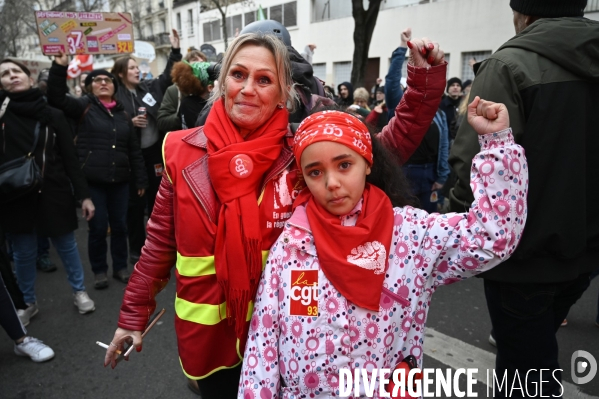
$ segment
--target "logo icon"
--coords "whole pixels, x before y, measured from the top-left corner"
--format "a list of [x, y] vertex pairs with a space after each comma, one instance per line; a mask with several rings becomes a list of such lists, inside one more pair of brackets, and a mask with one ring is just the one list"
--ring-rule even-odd
[[238, 178], [246, 178], [252, 174], [253, 168], [253, 163], [251, 159], [247, 155], [243, 154], [235, 155], [231, 160], [229, 164], [230, 173], [234, 176]]
[[[597, 362], [595, 358], [589, 352], [582, 350], [577, 350], [572, 354], [571, 361], [571, 376], [574, 383], [580, 385], [585, 384], [589, 382], [594, 378], [597, 373]], [[586, 373], [585, 377], [583, 375]]]

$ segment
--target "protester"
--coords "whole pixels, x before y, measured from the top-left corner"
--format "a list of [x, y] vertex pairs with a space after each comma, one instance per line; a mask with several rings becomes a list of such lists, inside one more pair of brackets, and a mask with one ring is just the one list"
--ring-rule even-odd
[[[469, 80], [464, 81], [462, 85], [462, 99], [469, 96], [470, 90], [471, 90], [472, 80], [467, 79]], [[462, 101], [463, 103], [463, 100]]]
[[312, 65], [314, 52], [317, 47], [316, 44], [311, 43], [306, 46], [301, 54], [302, 57], [311, 65]]
[[[292, 140], [286, 105], [295, 105], [290, 65], [286, 46], [272, 34], [241, 34], [229, 47], [223, 60], [220, 78], [212, 96], [213, 106], [205, 126], [195, 129], [169, 133], [164, 142], [165, 174], [157, 199], [155, 211], [148, 224], [148, 239], [125, 292], [117, 330], [106, 353], [105, 364], [116, 366], [116, 349], [122, 349], [126, 340], [141, 349], [141, 333], [156, 305], [154, 297], [168, 282], [174, 264], [177, 269], [176, 327], [181, 364], [186, 376], [198, 380], [203, 399], [236, 397], [243, 351], [249, 326], [246, 319], [258, 284], [264, 259], [291, 214], [292, 197], [303, 187], [290, 148]], [[437, 44], [415, 40], [414, 45], [429, 51], [413, 58], [416, 74], [411, 77], [414, 89], [406, 92], [404, 100], [397, 108], [397, 115], [381, 133], [381, 140], [397, 154], [409, 155], [427, 129], [444, 87], [446, 64]], [[430, 55], [432, 64], [425, 61]]]
[[79, 98], [81, 97], [83, 93], [81, 87], [79, 86], [75, 86], [73, 90], [74, 94], [73, 92], [74, 97]]
[[340, 108], [344, 109], [355, 103], [354, 102], [353, 94], [354, 92], [353, 85], [349, 82], [344, 82], [338, 85], [338, 91], [339, 95], [336, 101]]
[[364, 109], [369, 112], [370, 108], [368, 107], [369, 95], [368, 91], [363, 87], [360, 87], [355, 90], [354, 91], [353, 95], [354, 101], [353, 105], [358, 105], [359, 107]]
[[[438, 287], [460, 281], [496, 266], [511, 255], [519, 242], [526, 218], [526, 194], [528, 175], [524, 150], [514, 143], [505, 106], [476, 98], [469, 106], [469, 121], [479, 136], [481, 152], [476, 156], [472, 171], [472, 184], [476, 186], [477, 203], [466, 213], [444, 215], [430, 214], [407, 205], [406, 187], [395, 181], [402, 175], [393, 159], [375, 153], [376, 139], [372, 140], [367, 128], [359, 119], [338, 111], [319, 112], [306, 119], [297, 129], [293, 151], [308, 188], [300, 193], [294, 204], [294, 212], [271, 250], [258, 288], [239, 386], [238, 398], [259, 397], [308, 397], [315, 392], [324, 398], [340, 395], [339, 374], [341, 370], [396, 368], [403, 359], [414, 355], [418, 369], [422, 369], [424, 337], [423, 332], [432, 295]], [[515, 171], [504, 166], [503, 159], [506, 152], [522, 164], [522, 169]], [[382, 188], [368, 182], [370, 176], [377, 174], [385, 183]], [[374, 392], [379, 392], [379, 380], [373, 378]], [[365, 383], [358, 383], [363, 394]], [[505, 195], [497, 199], [498, 190]], [[329, 129], [339, 133], [331, 136]]]
[[[124, 106], [124, 110], [131, 120], [135, 128], [135, 132], [140, 143], [145, 166], [145, 178], [148, 182], [148, 188], [144, 196], [135, 195], [138, 187], [130, 185], [129, 202], [127, 213], [127, 221], [129, 244], [129, 261], [133, 264], [137, 263], [145, 238], [145, 214], [147, 208], [148, 216], [152, 213], [158, 188], [162, 179], [163, 167], [161, 147], [163, 139], [159, 131], [157, 120], [159, 110], [164, 94], [168, 87], [172, 85], [171, 72], [173, 65], [181, 59], [179, 36], [175, 29], [169, 37], [172, 48], [163, 73], [157, 78], [149, 80], [140, 81], [138, 64], [130, 55], [116, 59], [112, 72], [119, 82], [120, 90], [116, 91], [115, 97]], [[139, 115], [140, 108], [145, 109], [145, 114]]]
[[454, 140], [457, 131], [456, 124], [456, 118], [461, 99], [462, 83], [460, 79], [454, 76], [447, 81], [447, 89], [446, 87], [447, 94], [441, 102], [440, 109], [445, 112], [448, 126], [449, 126], [450, 140]]
[[63, 113], [47, 105], [39, 88], [32, 88], [33, 80], [27, 67], [19, 62], [6, 59], [0, 62], [0, 76], [1, 80], [0, 103], [4, 105], [0, 121], [2, 128], [2, 151], [0, 157], [0, 166], [32, 153], [42, 175], [41, 187], [3, 204], [0, 208], [0, 227], [9, 236], [12, 243], [17, 280], [27, 306], [20, 316], [24, 325], [39, 311], [35, 294], [36, 262], [38, 251], [38, 234], [43, 237], [50, 237], [65, 267], [68, 280], [72, 288], [74, 304], [82, 315], [95, 310], [95, 303], [89, 298], [84, 285], [84, 274], [74, 233], [78, 226], [76, 210], [76, 199], [82, 200], [82, 214], [88, 220], [93, 220], [95, 209], [84, 177], [80, 170], [68, 125]]
[[[166, 90], [157, 115], [157, 123], [161, 137], [170, 131], [180, 130], [182, 125], [179, 110], [181, 102], [181, 94], [176, 82]], [[198, 62], [207, 62], [206, 56], [198, 50], [190, 50], [183, 59], [189, 63]], [[194, 119], [193, 124], [196, 124]]]
[[86, 79], [87, 94], [80, 98], [68, 96], [66, 82], [67, 77], [68, 57], [63, 55], [55, 58], [51, 68], [48, 84], [48, 99], [49, 103], [63, 110], [67, 116], [78, 121], [77, 151], [81, 169], [86, 177], [96, 209], [95, 217], [89, 220], [88, 253], [95, 279], [94, 288], [101, 289], [108, 287], [107, 271], [108, 271], [106, 238], [108, 226], [110, 226], [110, 249], [112, 260], [113, 278], [126, 283], [129, 277], [127, 269], [127, 230], [126, 219], [130, 183], [137, 189], [136, 195], [142, 196], [148, 184], [139, 143], [129, 116], [121, 102], [116, 99], [119, 86], [115, 76], [104, 70], [96, 70], [89, 73]]
[[82, 94], [82, 95], [87, 94], [87, 91], [85, 83], [86, 79], [88, 75], [88, 72], [83, 72], [80, 74], [79, 81], [79, 87], [81, 88]]
[[333, 100], [336, 100], [337, 96], [336, 96], [334, 88], [331, 86], [325, 85], [324, 88], [325, 93], [327, 97]]
[[[558, 345], [556, 334], [569, 309], [589, 286], [589, 273], [597, 268], [599, 219], [599, 209], [595, 206], [599, 193], [597, 183], [599, 164], [595, 160], [599, 145], [597, 130], [597, 105], [599, 101], [599, 70], [587, 66], [599, 64], [599, 48], [595, 45], [599, 33], [599, 23], [582, 17], [587, 0], [562, 1], [552, 0], [511, 0], [516, 34], [478, 67], [470, 95], [504, 103], [510, 113], [515, 140], [524, 147], [530, 166], [529, 218], [521, 243], [511, 259], [483, 275], [486, 296], [497, 347], [495, 372], [511, 381], [526, 374], [522, 389], [528, 392], [538, 392], [538, 396], [561, 396], [561, 368], [558, 361]], [[472, 156], [478, 152], [478, 146], [472, 126], [462, 123], [452, 148], [450, 160], [458, 176], [458, 182], [450, 192], [451, 209], [459, 211], [467, 210], [473, 200], [469, 185]], [[543, 371], [555, 377], [544, 380]], [[513, 159], [506, 159], [511, 166]]]
[[181, 103], [178, 112], [181, 121], [181, 125], [178, 130], [193, 127], [200, 113], [206, 104], [214, 85], [214, 77], [210, 77], [210, 71], [211, 63], [205, 62], [195, 62], [191, 63], [184, 62], [174, 65], [172, 73], [173, 80], [181, 92]]

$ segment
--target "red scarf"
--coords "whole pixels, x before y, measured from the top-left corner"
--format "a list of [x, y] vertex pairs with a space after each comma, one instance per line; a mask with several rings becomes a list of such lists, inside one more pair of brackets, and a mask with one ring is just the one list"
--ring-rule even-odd
[[229, 321], [235, 321], [236, 336], [243, 341], [247, 335], [249, 323], [247, 323], [248, 305], [256, 293], [262, 269], [262, 227], [266, 225], [260, 219], [257, 200], [264, 176], [279, 156], [284, 144], [283, 138], [288, 129], [288, 113], [286, 109], [277, 109], [264, 125], [244, 139], [226, 113], [223, 100], [218, 100], [214, 105], [205, 124], [204, 132], [208, 140], [208, 169], [212, 185], [222, 205], [217, 228], [215, 247], [215, 261], [216, 277], [225, 294]]
[[295, 201], [294, 207], [307, 201], [306, 210], [318, 255], [319, 264], [327, 278], [346, 299], [360, 307], [378, 312], [383, 283], [388, 264], [388, 259], [392, 238], [394, 215], [391, 203], [387, 195], [377, 187], [367, 183], [364, 191], [362, 209], [355, 226], [341, 226], [341, 217], [330, 214], [314, 200], [308, 189], [303, 190]]

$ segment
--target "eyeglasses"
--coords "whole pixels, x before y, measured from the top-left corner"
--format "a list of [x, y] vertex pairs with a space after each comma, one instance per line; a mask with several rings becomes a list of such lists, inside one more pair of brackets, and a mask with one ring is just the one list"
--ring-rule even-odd
[[93, 83], [102, 84], [102, 83], [111, 84], [113, 83], [111, 78], [105, 77], [97, 77], [93, 79]]

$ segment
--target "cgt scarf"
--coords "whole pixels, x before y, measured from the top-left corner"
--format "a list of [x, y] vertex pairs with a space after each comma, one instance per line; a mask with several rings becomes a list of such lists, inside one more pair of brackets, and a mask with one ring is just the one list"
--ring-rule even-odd
[[[378, 312], [383, 283], [388, 264], [388, 259], [392, 238], [394, 215], [390, 199], [382, 190], [367, 183], [362, 198], [362, 209], [355, 226], [342, 226], [340, 217], [330, 213], [315, 200], [307, 188], [303, 191], [294, 202], [294, 207], [306, 203], [306, 210], [318, 255], [319, 263], [326, 277], [345, 298], [360, 307]], [[322, 141], [333, 141], [344, 145], [363, 156], [370, 166], [373, 162], [372, 147], [370, 135], [365, 125], [353, 115], [337, 111], [323, 111], [306, 118], [298, 128], [295, 136], [294, 153], [297, 162], [300, 162], [302, 152], [311, 144]]]
[[257, 199], [266, 173], [279, 156], [284, 144], [284, 137], [288, 128], [288, 113], [286, 109], [277, 109], [265, 124], [244, 139], [226, 113], [223, 100], [219, 99], [214, 105], [205, 124], [204, 132], [208, 140], [208, 169], [211, 181], [217, 195], [222, 204], [219, 216], [215, 244], [215, 259], [216, 277], [225, 294], [228, 322], [234, 322], [237, 337], [244, 343], [248, 332], [247, 316], [249, 303], [255, 296], [262, 269], [262, 231], [266, 225], [260, 219]]

